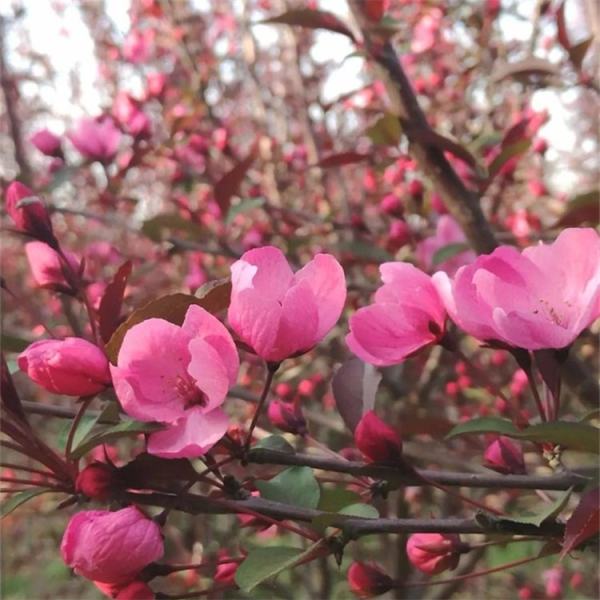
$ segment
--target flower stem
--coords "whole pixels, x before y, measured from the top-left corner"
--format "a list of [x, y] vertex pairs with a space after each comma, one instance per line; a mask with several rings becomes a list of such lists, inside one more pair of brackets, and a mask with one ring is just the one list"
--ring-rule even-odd
[[93, 400], [93, 396], [90, 397], [86, 397], [81, 399], [81, 403], [72, 423], [71, 427], [69, 431], [68, 437], [65, 449], [65, 456], [68, 461], [70, 458], [76, 430], [84, 415], [92, 400]]
[[246, 456], [249, 450], [251, 443], [253, 432], [256, 426], [259, 417], [268, 396], [273, 379], [276, 372], [279, 367], [279, 363], [267, 363], [267, 374], [262, 392], [250, 425], [244, 445], [243, 450], [243, 456]]

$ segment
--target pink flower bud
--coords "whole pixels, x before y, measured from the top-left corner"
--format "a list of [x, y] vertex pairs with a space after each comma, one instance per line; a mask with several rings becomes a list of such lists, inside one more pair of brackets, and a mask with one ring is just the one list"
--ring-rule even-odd
[[122, 585], [133, 581], [143, 568], [160, 558], [164, 551], [162, 538], [159, 526], [153, 521], [145, 516], [138, 508], [131, 506], [115, 512], [105, 511], [85, 511], [75, 514], [71, 519], [63, 536], [61, 547], [61, 552], [64, 562], [82, 576], [88, 579], [104, 583]]
[[267, 413], [269, 419], [273, 425], [283, 431], [298, 435], [303, 435], [307, 432], [306, 422], [299, 406], [293, 403], [285, 402], [277, 400], [273, 400], [269, 405]]
[[61, 142], [60, 138], [48, 130], [46, 129], [41, 129], [31, 136], [30, 141], [35, 147], [38, 150], [42, 153], [48, 156], [62, 158], [63, 154], [61, 146]]
[[91, 499], [102, 501], [109, 499], [118, 487], [117, 470], [112, 466], [106, 463], [95, 461], [86, 467], [78, 474], [75, 485], [76, 491]]
[[152, 600], [156, 597], [152, 589], [143, 581], [134, 581], [119, 590], [115, 598], [117, 600]]
[[370, 0], [361, 4], [361, 8], [365, 15], [370, 21], [375, 22], [379, 22], [382, 18], [386, 11], [389, 10], [390, 0]]
[[361, 562], [353, 562], [349, 568], [347, 574], [348, 585], [353, 593], [360, 598], [371, 598], [385, 593], [394, 588], [394, 582], [382, 569], [377, 566]]
[[63, 340], [43, 340], [35, 342], [19, 355], [18, 362], [19, 368], [41, 387], [53, 393], [74, 396], [85, 396], [95, 394], [102, 390], [111, 383], [108, 361], [103, 351], [93, 344], [83, 339], [74, 337], [68, 337]]
[[526, 472], [523, 453], [520, 445], [509, 438], [504, 436], [500, 436], [487, 447], [484, 454], [484, 465], [488, 468], [503, 474], [525, 474]]
[[354, 439], [357, 447], [370, 462], [374, 462], [392, 464], [396, 464], [402, 461], [402, 442], [400, 437], [396, 431], [385, 423], [372, 411], [368, 411], [363, 415], [354, 432]]
[[563, 594], [563, 578], [564, 572], [562, 568], [558, 566], [549, 569], [543, 572], [542, 576], [545, 583], [545, 593], [548, 600], [555, 600], [561, 598]]
[[403, 205], [401, 200], [396, 195], [392, 194], [388, 194], [384, 196], [379, 205], [380, 208], [383, 213], [395, 216], [401, 216], [403, 212]]
[[423, 183], [419, 180], [414, 179], [410, 181], [408, 185], [408, 193], [414, 197], [421, 197], [423, 193], [424, 189]]
[[533, 150], [538, 153], [544, 155], [548, 148], [548, 143], [545, 139], [541, 138], [536, 138], [533, 144]]
[[[33, 279], [38, 286], [59, 291], [67, 292], [71, 289], [67, 281], [63, 270], [64, 264], [58, 253], [44, 242], [35, 241], [25, 244], [25, 251]], [[78, 271], [79, 265], [77, 258], [71, 252], [64, 252], [71, 267], [74, 271]]]
[[[224, 583], [234, 583], [235, 579], [235, 574], [240, 563], [236, 561], [231, 562], [221, 562], [216, 568], [215, 574], [213, 578], [215, 582]], [[220, 562], [230, 558], [226, 551], [222, 551], [218, 554]]]
[[406, 550], [410, 563], [421, 571], [429, 575], [433, 575], [438, 574], [446, 570], [452, 570], [457, 566], [461, 552], [464, 550], [460, 537], [456, 534], [422, 533], [418, 533], [410, 536], [406, 545]]
[[80, 154], [90, 160], [95, 160], [105, 164], [110, 163], [116, 155], [121, 137], [121, 133], [115, 125], [110, 117], [102, 117], [98, 119], [85, 118], [79, 121], [75, 130], [67, 134], [69, 139]]
[[14, 181], [8, 187], [6, 193], [6, 211], [15, 224], [16, 228], [21, 232], [47, 244], [54, 248], [58, 248], [58, 243], [53, 232], [50, 217], [45, 205], [39, 197], [35, 196], [32, 190], [18, 181]]

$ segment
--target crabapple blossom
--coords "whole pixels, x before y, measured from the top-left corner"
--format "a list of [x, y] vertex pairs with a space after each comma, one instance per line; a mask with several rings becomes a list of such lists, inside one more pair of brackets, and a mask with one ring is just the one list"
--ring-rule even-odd
[[26, 348], [18, 357], [18, 367], [34, 381], [43, 388], [53, 393], [74, 396], [86, 396], [96, 394], [110, 385], [110, 377], [108, 361], [103, 351], [95, 345], [82, 338], [68, 337], [62, 340], [42, 340], [35, 342]]
[[278, 248], [268, 246], [248, 251], [231, 266], [232, 278], [231, 302], [228, 311], [229, 323], [240, 339], [266, 361], [276, 363], [290, 357], [302, 354], [314, 347], [332, 328], [339, 318], [346, 299], [346, 289], [343, 269], [333, 256], [325, 254], [317, 254], [314, 259], [294, 274], [282, 252]]
[[397, 431], [384, 422], [372, 411], [368, 411], [363, 415], [354, 432], [354, 438], [356, 446], [369, 461], [373, 462], [393, 464], [398, 463], [402, 461], [402, 441]]
[[446, 570], [452, 570], [458, 565], [460, 554], [464, 549], [461, 541], [459, 535], [455, 534], [425, 533], [417, 533], [410, 536], [406, 545], [406, 550], [408, 558], [412, 565], [421, 571], [429, 575], [433, 575], [438, 574]]
[[360, 598], [371, 598], [382, 594], [390, 590], [394, 587], [394, 581], [378, 566], [362, 562], [353, 562], [349, 568], [347, 574], [347, 578], [350, 589], [354, 594]]
[[505, 436], [501, 436], [489, 444], [484, 453], [484, 466], [503, 474], [526, 474], [524, 459], [522, 450], [519, 444], [510, 439]]
[[[25, 244], [25, 251], [33, 279], [38, 286], [48, 288], [57, 289], [63, 291], [69, 289], [63, 270], [63, 261], [57, 252], [45, 243], [38, 241], [33, 241]], [[66, 251], [64, 253], [73, 271], [79, 270], [79, 263], [75, 255]]]
[[380, 265], [381, 277], [384, 285], [378, 289], [375, 295], [375, 303], [360, 309], [350, 318], [350, 332], [346, 338], [347, 345], [353, 353], [366, 362], [380, 366], [392, 365], [403, 361], [412, 354], [430, 344], [438, 342], [444, 335], [446, 314], [440, 298], [429, 276], [409, 263], [391, 262]]
[[469, 334], [482, 341], [500, 341], [510, 346], [533, 350], [548, 348], [560, 349], [569, 346], [584, 329], [600, 316], [600, 237], [592, 228], [574, 228], [564, 230], [552, 244], [540, 244], [520, 251], [504, 245], [488, 255], [479, 256], [473, 264], [460, 268], [452, 280], [443, 272], [435, 273], [433, 280], [453, 321]]
[[63, 155], [60, 138], [47, 129], [40, 129], [31, 136], [30, 141], [42, 154], [53, 157], [62, 157]]
[[148, 444], [148, 453], [168, 458], [200, 456], [222, 438], [228, 428], [228, 418], [221, 408], [229, 388], [235, 383], [239, 367], [239, 359], [235, 345], [228, 331], [218, 319], [199, 306], [191, 305], [181, 326], [157, 318], [147, 319], [127, 331], [118, 355], [117, 366], [110, 366], [116, 393], [124, 411], [131, 416], [142, 421], [156, 421], [167, 425], [166, 429], [150, 434]]
[[64, 533], [61, 545], [61, 552], [64, 562], [82, 576], [97, 582], [121, 585], [129, 583], [134, 580], [142, 569], [162, 556], [164, 551], [162, 535], [159, 526], [136, 507], [131, 506], [114, 512], [103, 510], [81, 511], [72, 517]]
[[81, 119], [78, 123], [76, 129], [68, 133], [67, 135], [73, 145], [81, 155], [90, 160], [96, 160], [102, 163], [108, 163], [112, 161], [116, 155], [121, 138], [121, 133], [110, 117], [103, 117], [98, 119], [88, 118]]

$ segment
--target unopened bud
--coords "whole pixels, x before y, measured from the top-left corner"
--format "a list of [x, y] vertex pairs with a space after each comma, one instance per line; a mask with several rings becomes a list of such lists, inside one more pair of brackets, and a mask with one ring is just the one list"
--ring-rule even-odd
[[93, 462], [82, 470], [77, 477], [75, 486], [76, 491], [91, 499], [102, 501], [109, 499], [112, 495], [117, 487], [117, 472], [115, 468], [105, 463], [99, 462]]
[[484, 454], [484, 466], [497, 472], [504, 474], [525, 474], [526, 472], [523, 453], [520, 445], [509, 438], [504, 436], [500, 436], [487, 447]]
[[385, 593], [394, 588], [394, 581], [386, 574], [379, 567], [362, 562], [353, 562], [349, 568], [347, 574], [347, 578], [350, 589], [354, 594], [360, 598], [371, 598]]
[[368, 411], [363, 416], [356, 427], [354, 434], [354, 438], [356, 446], [369, 461], [374, 462], [390, 464], [397, 464], [402, 462], [402, 441], [398, 433], [392, 428], [385, 423], [372, 411]]
[[412, 565], [421, 571], [429, 575], [433, 575], [438, 574], [446, 570], [453, 570], [458, 564], [460, 555], [467, 547], [461, 542], [460, 537], [456, 534], [424, 533], [410, 535], [406, 547], [407, 556]]

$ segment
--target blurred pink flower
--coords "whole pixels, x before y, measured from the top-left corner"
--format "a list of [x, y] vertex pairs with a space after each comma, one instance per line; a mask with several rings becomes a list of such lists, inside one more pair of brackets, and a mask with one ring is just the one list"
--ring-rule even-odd
[[433, 258], [439, 250], [453, 244], [457, 244], [466, 243], [466, 239], [462, 230], [456, 221], [448, 215], [442, 215], [437, 222], [435, 235], [427, 238], [417, 244], [415, 255], [418, 262], [423, 269], [430, 272], [439, 270], [444, 271], [452, 276], [461, 266], [472, 263], [476, 256], [475, 253], [468, 249], [458, 253], [444, 261], [434, 265]]
[[35, 342], [20, 354], [18, 358], [18, 367], [34, 381], [45, 389], [53, 393], [74, 396], [85, 396], [95, 394], [101, 391], [110, 384], [110, 375], [108, 367], [108, 361], [103, 351], [93, 344], [83, 339], [74, 337], [68, 337], [63, 340], [43, 340]]
[[420, 18], [413, 30], [411, 45], [411, 52], [418, 53], [424, 52], [430, 49], [435, 45], [437, 37], [439, 34], [443, 16], [441, 9], [435, 8]]
[[[69, 289], [68, 285], [63, 272], [63, 262], [59, 254], [44, 242], [37, 241], [33, 241], [25, 244], [25, 251], [33, 279], [38, 286], [64, 291]], [[74, 271], [78, 271], [79, 267], [79, 263], [77, 257], [73, 254], [69, 252], [64, 252], [71, 267]]]
[[532, 350], [568, 347], [600, 314], [600, 236], [591, 228], [565, 229], [552, 244], [541, 244], [527, 248], [520, 253], [514, 247], [502, 246], [489, 255], [480, 256], [473, 264], [458, 269], [453, 281], [443, 272], [435, 273], [433, 280], [451, 317], [465, 332], [482, 341], [496, 340], [512, 346]]
[[82, 576], [93, 581], [109, 584], [126, 584], [134, 580], [142, 569], [162, 556], [164, 551], [160, 528], [155, 522], [145, 516], [138, 508], [131, 506], [115, 512], [102, 510], [82, 511], [72, 517], [63, 536], [61, 547], [61, 552], [64, 562]]
[[446, 314], [441, 300], [429, 276], [409, 263], [391, 262], [380, 265], [380, 272], [384, 285], [378, 289], [375, 295], [375, 303], [360, 309], [350, 318], [350, 332], [346, 338], [346, 342], [351, 351], [363, 360], [374, 365], [383, 366], [400, 363], [413, 353], [428, 345], [439, 341], [444, 335]]
[[131, 416], [142, 421], [167, 423], [166, 429], [149, 434], [148, 453], [168, 458], [201, 456], [227, 432], [228, 418], [221, 408], [229, 388], [235, 384], [239, 367], [239, 359], [235, 345], [227, 329], [211, 314], [199, 306], [191, 305], [181, 327], [159, 318], [145, 320], [127, 331], [118, 355], [118, 364], [110, 366], [116, 393], [124, 411]]
[[139, 64], [148, 61], [151, 55], [155, 37], [155, 31], [152, 29], [146, 29], [142, 30], [136, 29], [132, 29], [127, 35], [123, 44], [122, 52], [125, 59], [134, 64]]
[[121, 138], [121, 133], [110, 117], [103, 117], [99, 119], [85, 118], [79, 121], [75, 130], [68, 133], [67, 136], [81, 155], [90, 160], [97, 160], [103, 163], [108, 163], [112, 161], [116, 155]]
[[30, 141], [35, 147], [38, 150], [45, 155], [53, 157], [62, 157], [61, 141], [59, 137], [54, 134], [47, 129], [41, 129], [31, 136]]
[[282, 252], [275, 247], [267, 246], [248, 251], [232, 265], [232, 292], [228, 315], [229, 323], [242, 341], [249, 345], [259, 356], [270, 362], [279, 362], [289, 357], [299, 355], [311, 349], [331, 330], [339, 318], [346, 299], [346, 289], [343, 269], [333, 256], [326, 254], [317, 254], [314, 259], [294, 274]]

